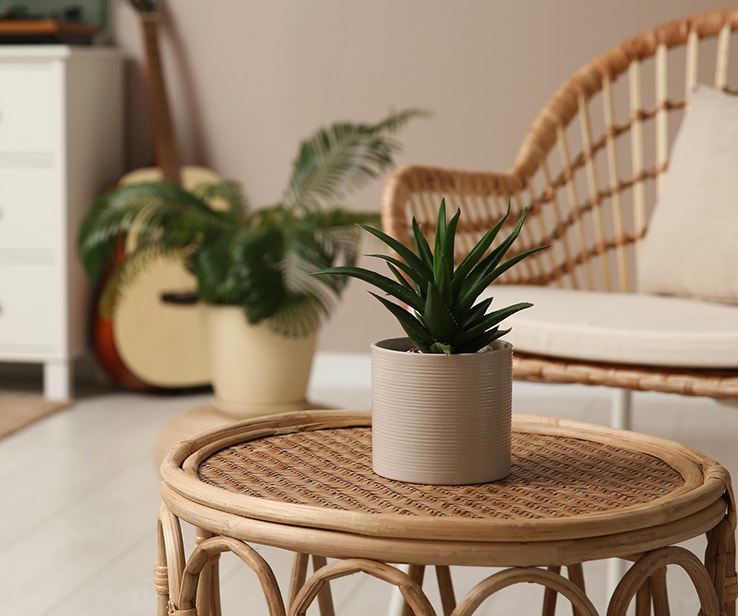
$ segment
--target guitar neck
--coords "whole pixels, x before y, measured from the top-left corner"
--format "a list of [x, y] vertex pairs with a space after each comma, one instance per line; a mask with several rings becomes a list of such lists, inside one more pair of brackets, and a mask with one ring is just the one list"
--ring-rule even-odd
[[163, 68], [160, 56], [156, 14], [152, 12], [145, 12], [140, 14], [144, 38], [146, 58], [148, 95], [157, 165], [161, 168], [164, 178], [180, 183], [181, 179], [181, 164], [175, 139], [170, 108], [165, 85]]

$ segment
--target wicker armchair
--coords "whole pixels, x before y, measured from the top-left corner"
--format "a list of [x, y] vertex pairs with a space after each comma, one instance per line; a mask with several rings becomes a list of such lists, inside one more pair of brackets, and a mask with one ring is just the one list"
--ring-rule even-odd
[[[470, 248], [481, 233], [504, 213], [510, 196], [514, 215], [527, 206], [530, 211], [518, 250], [545, 243], [552, 247], [521, 263], [504, 281], [509, 284], [551, 285], [565, 289], [635, 293], [635, 270], [651, 212], [661, 187], [672, 142], [694, 85], [702, 82], [733, 95], [738, 94], [738, 66], [729, 67], [730, 50], [738, 51], [738, 7], [708, 12], [670, 22], [624, 42], [583, 67], [553, 95], [533, 123], [510, 171], [499, 173], [412, 166], [401, 168], [387, 181], [382, 200], [382, 221], [385, 231], [409, 244], [409, 221], [413, 214], [431, 235], [440, 197], [453, 209], [463, 207], [460, 253]], [[516, 348], [514, 375], [520, 380], [610, 386], [619, 392], [614, 425], [627, 425], [631, 390], [644, 390], [738, 400], [738, 369], [654, 366], [535, 355]]]

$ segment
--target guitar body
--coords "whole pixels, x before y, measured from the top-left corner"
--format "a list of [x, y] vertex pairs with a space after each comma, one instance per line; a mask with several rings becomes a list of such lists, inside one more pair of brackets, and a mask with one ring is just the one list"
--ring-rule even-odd
[[[129, 389], [149, 391], [162, 390], [185, 390], [210, 386], [210, 373], [201, 305], [197, 303], [174, 303], [162, 301], [162, 294], [169, 292], [187, 292], [196, 290], [196, 281], [179, 261], [160, 259], [148, 265], [145, 271], [141, 272], [121, 296], [112, 318], [108, 320], [99, 314], [93, 332], [94, 347], [99, 361], [110, 377], [120, 385]], [[191, 189], [202, 183], [219, 181], [219, 177], [207, 168], [186, 166], [181, 171], [183, 187]], [[131, 172], [120, 180], [121, 185], [161, 180], [163, 174], [159, 168], [146, 168]]]
[[[92, 344], [99, 363], [113, 381], [124, 388], [142, 391], [174, 391], [198, 389], [210, 386], [210, 372], [206, 348], [205, 325], [200, 306], [196, 301], [180, 303], [164, 302], [161, 296], [166, 293], [194, 293], [197, 287], [195, 279], [179, 261], [161, 259], [148, 265], [125, 290], [118, 299], [117, 307], [110, 318], [95, 310], [92, 326]], [[153, 0], [129, 0], [139, 15], [145, 45], [148, 93], [157, 166], [130, 172], [120, 180], [121, 184], [145, 183], [165, 179], [177, 182], [189, 190], [200, 184], [216, 182], [222, 178], [206, 168], [180, 165], [166, 92], [157, 36], [157, 3]], [[125, 247], [120, 246], [118, 260], [125, 257]]]

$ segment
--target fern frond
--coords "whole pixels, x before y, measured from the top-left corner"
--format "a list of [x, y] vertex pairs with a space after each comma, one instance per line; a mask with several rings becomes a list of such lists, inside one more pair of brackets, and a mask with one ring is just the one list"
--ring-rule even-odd
[[392, 114], [375, 125], [343, 123], [337, 123], [318, 131], [312, 136], [301, 143], [282, 202], [288, 208], [296, 208], [306, 211], [313, 211], [343, 200], [350, 192], [361, 187], [368, 181], [377, 177], [395, 163], [393, 158], [400, 148], [400, 143], [390, 135], [412, 118], [424, 114], [416, 109]]
[[379, 213], [352, 211], [343, 205], [343, 197], [389, 168], [400, 145], [391, 135], [420, 111], [408, 110], [393, 114], [374, 125], [338, 123], [321, 130], [301, 144], [284, 200], [273, 206], [251, 210], [239, 183], [231, 181], [203, 184], [190, 191], [171, 181], [124, 185], [106, 192], [94, 200], [78, 231], [77, 250], [88, 277], [98, 285], [104, 280], [103, 299], [107, 311], [114, 309], [116, 299], [155, 259], [176, 258], [196, 277], [198, 296], [203, 302], [241, 306], [251, 324], [266, 321], [286, 335], [304, 335], [313, 331], [330, 313], [346, 286], [347, 277], [317, 278], [311, 274], [335, 265], [355, 266], [359, 238], [357, 224], [379, 226]]

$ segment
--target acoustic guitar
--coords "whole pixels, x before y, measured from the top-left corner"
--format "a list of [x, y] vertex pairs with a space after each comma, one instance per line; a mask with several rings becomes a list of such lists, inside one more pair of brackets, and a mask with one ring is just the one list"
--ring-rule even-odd
[[[203, 317], [198, 302], [163, 302], [164, 295], [194, 294], [197, 282], [179, 261], [160, 259], [141, 272], [119, 299], [117, 307], [110, 319], [105, 317], [97, 309], [92, 329], [93, 348], [102, 367], [114, 382], [127, 389], [149, 391], [186, 390], [208, 387], [210, 382]], [[120, 183], [125, 184], [155, 181], [164, 178], [181, 183], [186, 188], [193, 188], [201, 183], [219, 181], [219, 176], [207, 168], [181, 165], [167, 96], [158, 40], [158, 3], [153, 0], [128, 0], [139, 15], [145, 47], [147, 89], [157, 166], [133, 171], [121, 178]], [[127, 247], [120, 247], [121, 259]]]

